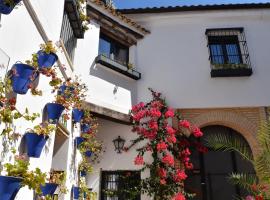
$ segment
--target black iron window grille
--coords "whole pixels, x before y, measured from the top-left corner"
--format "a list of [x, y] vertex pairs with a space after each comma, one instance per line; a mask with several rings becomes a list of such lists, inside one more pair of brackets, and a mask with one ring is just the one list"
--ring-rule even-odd
[[62, 25], [60, 38], [61, 38], [63, 42], [67, 52], [69, 56], [71, 61], [73, 62], [74, 58], [74, 54], [77, 43], [77, 38], [75, 36], [68, 17], [67, 13], [64, 10], [64, 13]]
[[[102, 179], [101, 184], [101, 200], [126, 200], [131, 199], [130, 194], [126, 192], [125, 193], [126, 189], [130, 189], [135, 186], [139, 184], [139, 182], [141, 179], [140, 172], [138, 171], [102, 171], [101, 178]], [[141, 198], [139, 193], [137, 196], [136, 194], [135, 200], [140, 200]], [[134, 199], [133, 196], [132, 199]]]
[[243, 28], [226, 28], [222, 29], [206, 29], [206, 35], [208, 40], [209, 58], [211, 65], [211, 77], [228, 76], [250, 76], [252, 73], [250, 58], [249, 54], [246, 40], [244, 30]]

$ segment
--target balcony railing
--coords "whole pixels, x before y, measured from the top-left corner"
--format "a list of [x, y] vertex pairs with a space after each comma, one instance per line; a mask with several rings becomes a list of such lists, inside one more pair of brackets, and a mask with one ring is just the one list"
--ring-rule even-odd
[[247, 76], [251, 76], [253, 72], [252, 73], [252, 68], [247, 64], [211, 64], [211, 77], [232, 77]]
[[95, 62], [100, 64], [108, 68], [124, 75], [135, 80], [137, 80], [141, 79], [141, 73], [140, 73], [133, 69], [129, 69], [127, 65], [122, 64], [103, 55], [100, 55], [96, 57]]
[[77, 4], [76, 0], [65, 0], [65, 12], [67, 13], [70, 23], [71, 26], [73, 30], [74, 34], [76, 38], [84, 38], [84, 32], [81, 19], [80, 20], [80, 15]]

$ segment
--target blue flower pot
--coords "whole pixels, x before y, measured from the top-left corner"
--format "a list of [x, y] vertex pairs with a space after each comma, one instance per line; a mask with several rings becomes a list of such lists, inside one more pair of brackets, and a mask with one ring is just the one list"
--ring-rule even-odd
[[38, 54], [38, 65], [40, 69], [45, 68], [49, 68], [53, 66], [58, 59], [58, 57], [55, 53], [51, 53], [47, 54], [46, 52], [42, 51], [38, 51], [37, 56]]
[[5, 0], [0, 0], [0, 13], [8, 15], [9, 14], [10, 14], [16, 5], [17, 4], [22, 0], [15, 0], [14, 2], [15, 6], [10, 6], [5, 4], [4, 1]]
[[22, 179], [20, 178], [4, 176], [0, 176], [0, 199], [3, 200], [14, 200], [18, 192], [21, 187], [21, 185]]
[[49, 137], [44, 137], [44, 135], [38, 135], [35, 133], [26, 133], [25, 136], [27, 148], [27, 153], [29, 157], [39, 158], [48, 138]]
[[65, 98], [70, 98], [72, 94], [72, 93], [74, 90], [74, 88], [69, 86], [63, 85], [61, 86], [60, 86], [57, 94], [60, 95], [64, 95]]
[[57, 124], [61, 115], [65, 108], [63, 105], [55, 103], [50, 103], [46, 104], [45, 108], [47, 109], [48, 119], [49, 123], [53, 124]]
[[87, 151], [84, 153], [86, 155], [84, 156], [91, 157], [92, 153], [91, 151]]
[[[28, 85], [32, 83], [31, 78], [34, 74], [35, 73], [34, 70], [35, 70], [32, 66], [24, 64], [15, 64], [13, 67], [13, 68], [16, 72], [16, 74], [13, 74], [11, 78], [12, 82], [12, 87], [14, 92], [20, 94], [26, 94], [29, 88], [28, 89]], [[36, 72], [34, 79], [35, 77], [35, 80], [38, 76], [38, 73]]]
[[80, 188], [78, 187], [74, 187], [73, 185], [72, 190], [73, 198], [75, 199], [79, 199], [80, 193]]
[[76, 147], [79, 147], [80, 144], [85, 141], [85, 139], [81, 137], [76, 137], [75, 139], [75, 143]]
[[76, 123], [80, 122], [84, 115], [84, 111], [79, 109], [73, 109], [72, 113], [72, 117], [75, 124]]
[[80, 176], [82, 177], [86, 177], [87, 174], [86, 171], [80, 171]]
[[88, 124], [82, 124], [81, 127], [81, 132], [83, 133], [87, 133], [90, 129], [90, 125]]
[[45, 185], [40, 187], [42, 192], [42, 194], [43, 196], [50, 195], [52, 196], [55, 192], [58, 186], [58, 184], [50, 183], [46, 183]]

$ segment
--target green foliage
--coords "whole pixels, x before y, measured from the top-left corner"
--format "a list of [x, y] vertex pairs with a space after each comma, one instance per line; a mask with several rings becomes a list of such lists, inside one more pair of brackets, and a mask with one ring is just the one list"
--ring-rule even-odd
[[35, 133], [38, 135], [40, 135], [49, 136], [52, 132], [56, 130], [56, 129], [55, 125], [52, 125], [47, 123], [44, 123], [34, 126], [33, 131]]
[[42, 171], [38, 168], [32, 171], [29, 170], [29, 166], [30, 164], [28, 160], [27, 161], [25, 156], [15, 156], [15, 159], [14, 164], [8, 163], [4, 165], [4, 167], [6, 171], [8, 176], [11, 176], [21, 178], [23, 179], [22, 184], [23, 186], [27, 186], [30, 188], [28, 189], [32, 189], [38, 194], [42, 193], [41, 192], [40, 185], [44, 185], [45, 183], [46, 174], [41, 172]]
[[252, 162], [253, 158], [252, 154], [248, 146], [241, 140], [237, 137], [234, 137], [229, 135], [217, 133], [215, 134], [207, 135], [205, 136], [206, 146], [213, 149], [217, 151], [235, 151], [239, 153], [243, 158], [251, 162]]
[[[270, 196], [266, 193], [267, 190], [265, 186], [270, 184], [270, 123], [266, 122], [260, 126], [257, 136], [260, 149], [259, 153], [254, 159], [249, 149], [239, 137], [233, 137], [219, 134], [211, 135], [206, 138], [207, 144], [210, 147], [216, 150], [229, 151], [236, 151], [245, 159], [251, 162], [255, 169], [257, 177], [253, 175], [247, 174], [234, 174], [236, 173], [231, 174], [229, 178], [232, 183], [238, 185], [243, 188], [247, 190], [252, 195], [259, 198], [266, 199], [270, 199]], [[258, 177], [260, 182], [259, 184], [257, 183]]]

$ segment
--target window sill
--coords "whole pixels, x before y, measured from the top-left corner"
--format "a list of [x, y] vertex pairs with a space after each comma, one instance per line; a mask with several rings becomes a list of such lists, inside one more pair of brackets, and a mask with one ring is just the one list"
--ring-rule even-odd
[[132, 69], [129, 69], [125, 66], [117, 62], [106, 57], [102, 55], [96, 56], [95, 63], [98, 63], [108, 68], [124, 75], [132, 79], [137, 80], [141, 79], [141, 73], [138, 72]]
[[85, 31], [83, 30], [82, 21], [81, 21], [78, 9], [77, 10], [76, 0], [65, 0], [65, 10], [67, 14], [72, 28], [75, 36], [76, 38], [80, 38], [80, 39], [84, 38], [84, 33]]
[[228, 68], [226, 69], [212, 69], [211, 72], [211, 77], [236, 77], [251, 76], [253, 72], [252, 69], [253, 68], [238, 68], [236, 69]]

